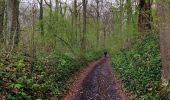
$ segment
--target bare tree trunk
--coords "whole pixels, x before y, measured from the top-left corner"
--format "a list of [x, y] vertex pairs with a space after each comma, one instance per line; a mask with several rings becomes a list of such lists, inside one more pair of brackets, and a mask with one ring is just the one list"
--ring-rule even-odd
[[43, 12], [44, 14], [43, 7], [43, 0], [38, 0], [40, 8], [40, 13], [39, 17], [40, 25], [40, 32], [43, 37], [44, 34], [44, 25], [42, 21], [43, 21]]
[[[78, 27], [80, 35], [78, 36], [80, 37], [78, 41], [80, 41], [81, 41], [81, 36], [82, 38], [81, 34], [82, 36], [81, 31], [82, 33], [81, 20], [81, 13], [79, 13], [78, 16]], [[79, 44], [79, 46], [81, 46], [81, 42]]]
[[[32, 42], [31, 40], [32, 44], [31, 42], [32, 46], [32, 56], [34, 60], [36, 57], [36, 52], [35, 41], [35, 37], [34, 39], [35, 35], [35, 5], [37, 4], [33, 4], [32, 11], [32, 38], [31, 36], [32, 40], [31, 38]], [[32, 72], [32, 67], [31, 70]]]
[[2, 34], [4, 25], [3, 21], [4, 23], [4, 15], [5, 5], [5, 1], [4, 0], [0, 0], [0, 42], [2, 38]]
[[48, 5], [50, 10], [49, 15], [50, 19], [49, 28], [51, 31], [52, 25], [52, 2], [53, 1], [49, 0], [49, 4], [46, 0], [44, 0], [46, 4], [47, 5]]
[[139, 5], [139, 13], [138, 24], [138, 28], [139, 32], [144, 33], [150, 31], [151, 31], [152, 25], [151, 24], [153, 19], [152, 18], [151, 5], [152, 7], [152, 0], [140, 0]]
[[82, 49], [83, 51], [86, 50], [86, 22], [87, 24], [86, 20], [86, 16], [87, 4], [87, 0], [83, 0], [82, 3], [83, 1], [83, 31], [82, 42], [81, 40], [82, 44], [81, 42]]
[[55, 0], [55, 12], [58, 13], [59, 12], [59, 8], [58, 10], [59, 6], [59, 1], [57, 0]]
[[106, 48], [106, 28], [105, 26], [103, 30], [104, 36], [104, 48]]
[[57, 22], [58, 20], [58, 16], [59, 18], [58, 14], [59, 16], [59, 0], [55, 0], [55, 15], [57, 18]]
[[20, 4], [19, 0], [15, 0], [14, 5], [14, 9], [13, 7], [14, 11], [14, 18], [13, 22], [14, 20], [13, 24], [14, 28], [13, 30], [16, 30], [15, 45], [16, 44], [20, 43], [19, 42], [19, 31], [20, 27], [19, 20], [19, 2]]
[[5, 35], [5, 40], [4, 38], [5, 42], [3, 43], [5, 43], [6, 57], [8, 58], [11, 53], [16, 46], [18, 45], [19, 41], [19, 18], [18, 20], [19, 16], [19, 0], [7, 0], [6, 3], [6, 21], [5, 26], [6, 24], [5, 28], [6, 26], [4, 37]]
[[74, 33], [74, 15], [71, 11], [71, 21], [72, 29], [72, 33]]
[[52, 21], [52, 1], [50, 0], [49, 9], [50, 7], [50, 24]]
[[74, 19], [74, 12], [71, 10], [70, 9], [71, 15], [71, 28], [72, 34], [70, 36], [70, 40], [72, 45], [76, 44], [75, 43], [75, 37], [74, 30], [75, 26]]
[[132, 1], [130, 0], [126, 0], [126, 10], [127, 20], [126, 25], [127, 29], [125, 30], [127, 30], [125, 34], [126, 34], [125, 42], [124, 45], [125, 47], [129, 47], [131, 45], [130, 41], [131, 42], [129, 37], [128, 34], [128, 33], [130, 29], [130, 25], [132, 22]]
[[127, 2], [127, 24], [129, 25], [131, 23], [132, 19], [132, 4], [131, 0], [129, 0], [125, 1]]
[[97, 8], [96, 7], [97, 19], [97, 30], [96, 28], [97, 32], [96, 30], [97, 34], [97, 47], [99, 47], [99, 16], [100, 18], [99, 11], [99, 0], [96, 0], [96, 4]]
[[[59, 2], [59, 5], [60, 9], [59, 7], [60, 11], [60, 15], [63, 17], [65, 17], [67, 6], [66, 1], [65, 3]], [[64, 6], [62, 8], [62, 4], [64, 4]]]
[[6, 44], [11, 45], [13, 44], [13, 40], [15, 45], [16, 44], [18, 44], [19, 40], [19, 18], [18, 20], [19, 16], [19, 1], [17, 0], [7, 0], [7, 31], [8, 43]]
[[124, 23], [123, 19], [124, 21], [124, 0], [120, 0], [120, 12], [121, 10], [120, 16], [121, 20], [120, 18], [121, 24], [120, 23], [121, 34], [125, 33], [124, 32], [124, 28], [123, 30], [124, 26], [122, 25], [124, 25], [123, 21]]
[[78, 25], [77, 27], [78, 23], [77, 22], [78, 18], [77, 5], [77, 0], [74, 0], [74, 22], [75, 34], [75, 38], [77, 43], [78, 34], [77, 36], [77, 31]]
[[170, 10], [167, 4], [166, 0], [161, 0], [159, 4], [158, 5], [158, 14], [159, 18], [160, 34], [160, 46], [161, 56], [162, 68], [161, 73], [162, 71], [162, 81], [164, 86], [167, 86], [169, 84], [170, 76], [170, 27], [169, 29], [170, 23], [169, 15], [168, 13]]

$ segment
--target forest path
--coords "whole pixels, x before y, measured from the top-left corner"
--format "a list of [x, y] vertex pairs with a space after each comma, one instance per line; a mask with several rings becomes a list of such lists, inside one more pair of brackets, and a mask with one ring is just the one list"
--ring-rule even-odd
[[69, 91], [67, 95], [66, 96], [61, 99], [63, 100], [129, 100], [128, 98], [123, 91], [121, 85], [121, 83], [117, 81], [116, 77], [115, 76], [112, 72], [111, 65], [109, 59], [104, 57], [99, 60], [91, 63], [87, 68], [83, 69], [80, 73], [75, 79], [75, 80], [71, 86]]

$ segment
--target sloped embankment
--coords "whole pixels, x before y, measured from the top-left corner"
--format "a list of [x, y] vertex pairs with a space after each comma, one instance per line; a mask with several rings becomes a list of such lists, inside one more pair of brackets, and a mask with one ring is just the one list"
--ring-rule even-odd
[[122, 50], [118, 53], [112, 56], [112, 60], [114, 72], [115, 71], [119, 77], [119, 79], [123, 82], [124, 86], [129, 92], [133, 94], [132, 98], [136, 99], [137, 98], [145, 99], [148, 100], [159, 99], [159, 95], [158, 97], [159, 91], [159, 87], [161, 76], [161, 68], [160, 59], [159, 42], [159, 38], [157, 34], [152, 34], [148, 35], [142, 39], [137, 40], [132, 47], [127, 48]]

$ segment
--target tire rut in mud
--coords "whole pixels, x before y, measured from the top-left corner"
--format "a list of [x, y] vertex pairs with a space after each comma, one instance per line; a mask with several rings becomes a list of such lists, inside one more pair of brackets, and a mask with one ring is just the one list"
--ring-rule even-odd
[[85, 79], [83, 82], [82, 87], [82, 88], [79, 92], [75, 99], [78, 100], [121, 100], [118, 94], [117, 93], [116, 83], [114, 82], [113, 82], [112, 78], [112, 74], [110, 68], [109, 70], [110, 65], [109, 67], [107, 60], [105, 59], [103, 60], [95, 66], [95, 67]]
[[68, 94], [61, 100], [129, 100], [129, 99], [123, 91], [121, 85], [116, 78], [112, 72], [112, 69], [108, 58], [102, 58], [102, 59], [98, 61], [95, 65], [91, 66], [88, 67], [86, 71], [85, 69], [85, 73], [81, 73], [77, 80], [74, 82], [72, 87]]

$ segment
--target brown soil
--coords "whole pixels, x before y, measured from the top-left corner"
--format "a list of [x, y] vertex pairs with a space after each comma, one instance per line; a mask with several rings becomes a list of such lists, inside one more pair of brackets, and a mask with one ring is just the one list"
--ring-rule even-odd
[[77, 76], [75, 80], [71, 86], [69, 91], [67, 95], [62, 98], [62, 100], [129, 100], [128, 96], [126, 96], [123, 90], [121, 83], [117, 80], [115, 76], [112, 72], [111, 66], [109, 62], [109, 59], [104, 57], [99, 60], [90, 64], [89, 65], [89, 66], [84, 69], [80, 72], [79, 76]]

